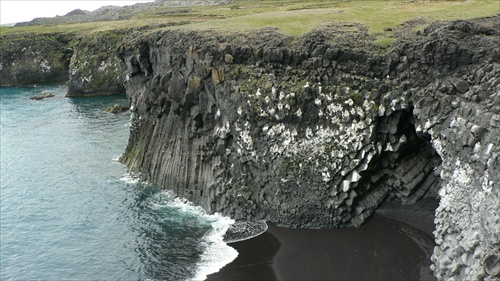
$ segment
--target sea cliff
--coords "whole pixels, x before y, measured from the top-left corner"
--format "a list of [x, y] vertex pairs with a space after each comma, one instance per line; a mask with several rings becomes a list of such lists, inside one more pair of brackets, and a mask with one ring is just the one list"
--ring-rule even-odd
[[30, 34], [22, 36], [16, 35], [2, 36], [0, 58], [0, 86], [15, 86], [25, 84], [47, 82], [45, 81], [60, 82], [67, 81], [68, 77], [67, 71], [73, 51], [68, 45], [72, 37], [68, 34], [54, 33], [49, 34]]
[[171, 190], [212, 212], [219, 212], [240, 220], [266, 219], [283, 226], [322, 228], [361, 225], [383, 201], [395, 199], [410, 204], [428, 196], [441, 198], [436, 214], [435, 249], [432, 258], [434, 275], [440, 279], [495, 279], [500, 275], [498, 263], [500, 236], [499, 202], [500, 60], [498, 17], [492, 19], [472, 21], [457, 21], [430, 25], [424, 31], [401, 36], [389, 51], [385, 52], [373, 44], [373, 40], [361, 25], [337, 25], [308, 33], [298, 39], [286, 36], [273, 29], [234, 35], [205, 31], [162, 31], [132, 39], [118, 49], [124, 85], [131, 104], [132, 118], [129, 145], [121, 160], [135, 173], [146, 180]]
[[115, 53], [116, 48], [121, 41], [125, 32], [131, 33], [131, 30], [115, 30], [81, 35], [60, 32], [36, 34], [7, 35], [2, 37], [2, 51], [0, 57], [0, 86], [15, 86], [29, 84], [60, 82], [65, 82], [69, 83], [68, 97], [99, 96], [118, 94], [124, 92], [123, 85], [121, 79], [119, 61]]
[[115, 54], [116, 46], [122, 41], [123, 35], [126, 31], [122, 30], [116, 30], [112, 31], [104, 32], [77, 37], [73, 42], [73, 52], [68, 69], [69, 76], [68, 79], [69, 85], [67, 97], [94, 96], [112, 95], [124, 92], [120, 73], [119, 60]]
[[[440, 280], [493, 280], [500, 277], [499, 153], [500, 117], [500, 26], [497, 17], [466, 21], [437, 22], [419, 31], [414, 26], [394, 35], [398, 39], [389, 47], [384, 47], [360, 24], [336, 23], [297, 37], [286, 35], [273, 27], [244, 33], [165, 28], [186, 24], [184, 20], [155, 26], [127, 27], [81, 33], [59, 32], [21, 35], [2, 35], [2, 50], [0, 60], [0, 87], [54, 81], [69, 81], [69, 97], [113, 94], [126, 91], [131, 103], [131, 132], [128, 146], [121, 160], [137, 175], [148, 181], [175, 192], [212, 212], [220, 212], [239, 220], [265, 219], [283, 226], [311, 228], [329, 228], [360, 225], [384, 202], [394, 199], [410, 205], [425, 197], [439, 198], [440, 202], [435, 214], [435, 248], [432, 257], [434, 274]], [[237, 5], [229, 11], [239, 11]]]

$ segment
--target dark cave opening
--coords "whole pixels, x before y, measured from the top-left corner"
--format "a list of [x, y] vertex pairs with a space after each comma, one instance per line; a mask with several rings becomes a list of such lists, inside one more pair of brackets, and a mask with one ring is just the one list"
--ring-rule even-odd
[[435, 212], [439, 204], [439, 197], [438, 193], [442, 183], [440, 174], [442, 160], [431, 144], [431, 135], [416, 131], [416, 123], [413, 114], [413, 108], [406, 110], [397, 111], [385, 117], [381, 117], [378, 133], [378, 139], [381, 143], [386, 144], [386, 149], [382, 152], [378, 161], [383, 173], [383, 184], [388, 189], [386, 198], [377, 208], [374, 215], [386, 217], [399, 222], [401, 226], [400, 233], [414, 241], [425, 257], [417, 266], [420, 270], [420, 280], [435, 280], [431, 268], [431, 258], [435, 245], [434, 233], [435, 227]]
[[398, 204], [401, 209], [407, 208], [418, 209], [422, 203], [422, 199], [426, 199], [429, 203], [421, 208], [431, 212], [432, 218], [439, 202], [438, 193], [441, 184], [440, 171], [441, 159], [431, 144], [431, 136], [427, 134], [417, 134], [412, 108], [396, 111], [389, 115], [380, 117], [378, 123], [375, 143], [379, 148], [379, 153], [372, 161], [368, 169], [361, 173], [362, 179], [358, 186], [359, 192], [352, 205], [357, 207], [352, 209], [351, 215], [344, 220], [349, 220], [348, 225], [359, 226], [376, 211], [390, 204]]
[[413, 204], [422, 198], [432, 198], [437, 199], [441, 181], [439, 174], [441, 162], [441, 158], [432, 146], [431, 142], [431, 136], [427, 134], [417, 134], [415, 127], [415, 120], [412, 113], [413, 109], [397, 111], [388, 116], [382, 117], [379, 124], [377, 139], [384, 147], [379, 159], [379, 168], [384, 172], [383, 184], [389, 187], [387, 202], [396, 199], [404, 204]]
[[[409, 239], [407, 247], [417, 246], [419, 253], [423, 258], [419, 263], [414, 265], [419, 271], [419, 280], [435, 280], [430, 267], [431, 263], [430, 259], [435, 246], [434, 234], [435, 226], [434, 222], [436, 210], [439, 204], [439, 197], [438, 192], [441, 185], [440, 171], [441, 159], [431, 144], [431, 136], [416, 131], [416, 124], [413, 114], [413, 108], [406, 110], [395, 111], [388, 116], [380, 117], [378, 124], [376, 142], [382, 146], [381, 152], [363, 175], [364, 181], [362, 188], [366, 193], [355, 204], [364, 206], [364, 210], [351, 219], [350, 224], [355, 225], [366, 224], [384, 218], [396, 223], [400, 239]], [[405, 259], [404, 253], [400, 258]]]

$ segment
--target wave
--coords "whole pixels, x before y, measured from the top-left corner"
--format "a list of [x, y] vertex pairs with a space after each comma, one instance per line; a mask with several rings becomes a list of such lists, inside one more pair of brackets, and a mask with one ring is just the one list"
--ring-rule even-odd
[[187, 280], [205, 280], [209, 274], [215, 273], [238, 257], [238, 252], [224, 241], [224, 235], [229, 228], [235, 221], [218, 213], [212, 214], [208, 214], [201, 206], [197, 206], [185, 199], [177, 197], [172, 191], [161, 191], [151, 198], [150, 207], [153, 209], [175, 209], [177, 213], [183, 214], [183, 218], [190, 217], [197, 217], [197, 219], [189, 220], [184, 220], [184, 223], [193, 224], [205, 225], [209, 226], [209, 230], [202, 238], [200, 242], [203, 249], [204, 249], [197, 264], [193, 277]]
[[[238, 252], [233, 248], [227, 245], [224, 239], [224, 235], [231, 225], [235, 223], [235, 221], [218, 213], [212, 214], [207, 214], [205, 210], [200, 206], [196, 206], [186, 199], [175, 197], [170, 204], [171, 207], [176, 207], [182, 212], [199, 215], [201, 220], [211, 224], [211, 229], [203, 238], [202, 245], [205, 249], [201, 256], [195, 275], [191, 280], [205, 280], [209, 274], [212, 274], [217, 272], [226, 265], [233, 261], [238, 256]], [[164, 192], [172, 196], [174, 192], [166, 191]]]
[[[177, 196], [172, 191], [156, 189], [147, 200], [147, 204], [151, 210], [155, 210], [160, 217], [156, 217], [156, 219], [168, 221], [172, 226], [177, 224], [183, 227], [195, 229], [202, 227], [208, 230], [198, 242], [203, 250], [193, 269], [193, 276], [187, 280], [199, 281], [207, 279], [208, 275], [215, 273], [237, 258], [238, 252], [227, 244], [253, 238], [265, 232], [268, 226], [265, 221], [240, 221], [236, 222], [232, 219], [217, 213], [209, 214], [200, 206], [195, 205], [191, 202]], [[142, 184], [139, 178], [128, 172], [120, 179], [128, 184]]]
[[217, 214], [209, 215], [209, 218], [213, 220], [211, 224], [213, 229], [204, 237], [205, 250], [201, 257], [201, 259], [196, 273], [192, 280], [205, 280], [209, 274], [212, 274], [217, 272], [238, 257], [238, 252], [233, 248], [229, 246], [224, 242], [223, 237], [230, 225], [234, 223], [234, 220]]
[[132, 175], [134, 174], [129, 173], [125, 173], [120, 179], [122, 181], [126, 183], [127, 184], [136, 184], [142, 181], [141, 180], [139, 177]]
[[113, 158], [112, 161], [117, 162], [119, 162], [121, 158], [123, 155], [124, 154], [122, 154], [118, 156]]

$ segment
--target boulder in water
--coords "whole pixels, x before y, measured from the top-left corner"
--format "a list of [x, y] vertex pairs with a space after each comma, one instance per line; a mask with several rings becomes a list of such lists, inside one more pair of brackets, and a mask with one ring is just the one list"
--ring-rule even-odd
[[124, 105], [120, 105], [116, 104], [114, 105], [106, 108], [106, 110], [107, 112], [116, 114], [119, 113], [127, 111], [131, 107]]
[[54, 97], [56, 95], [49, 93], [45, 94], [44, 95], [31, 97], [32, 100], [42, 100], [42, 99]]

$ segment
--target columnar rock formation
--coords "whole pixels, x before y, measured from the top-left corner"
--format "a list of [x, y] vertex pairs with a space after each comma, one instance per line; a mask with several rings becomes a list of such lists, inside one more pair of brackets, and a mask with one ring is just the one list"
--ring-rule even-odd
[[350, 42], [346, 42], [343, 32], [348, 28], [336, 26], [312, 32], [295, 41], [271, 29], [248, 35], [224, 35], [207, 32], [167, 31], [138, 38], [119, 48], [118, 55], [122, 62], [122, 77], [131, 102], [132, 120], [130, 141], [122, 161], [146, 180], [172, 190], [211, 211], [217, 211], [241, 220], [266, 219], [282, 225], [298, 227], [335, 227], [360, 225], [385, 200], [395, 199], [410, 204], [426, 196], [440, 196], [440, 204], [436, 212], [436, 247], [432, 257], [434, 274], [440, 279], [492, 279], [499, 277], [500, 239], [499, 197], [500, 59], [498, 17], [493, 26], [481, 21], [475, 23], [462, 21], [431, 25], [423, 33], [401, 38], [388, 54], [378, 54], [363, 27], [349, 26]]

